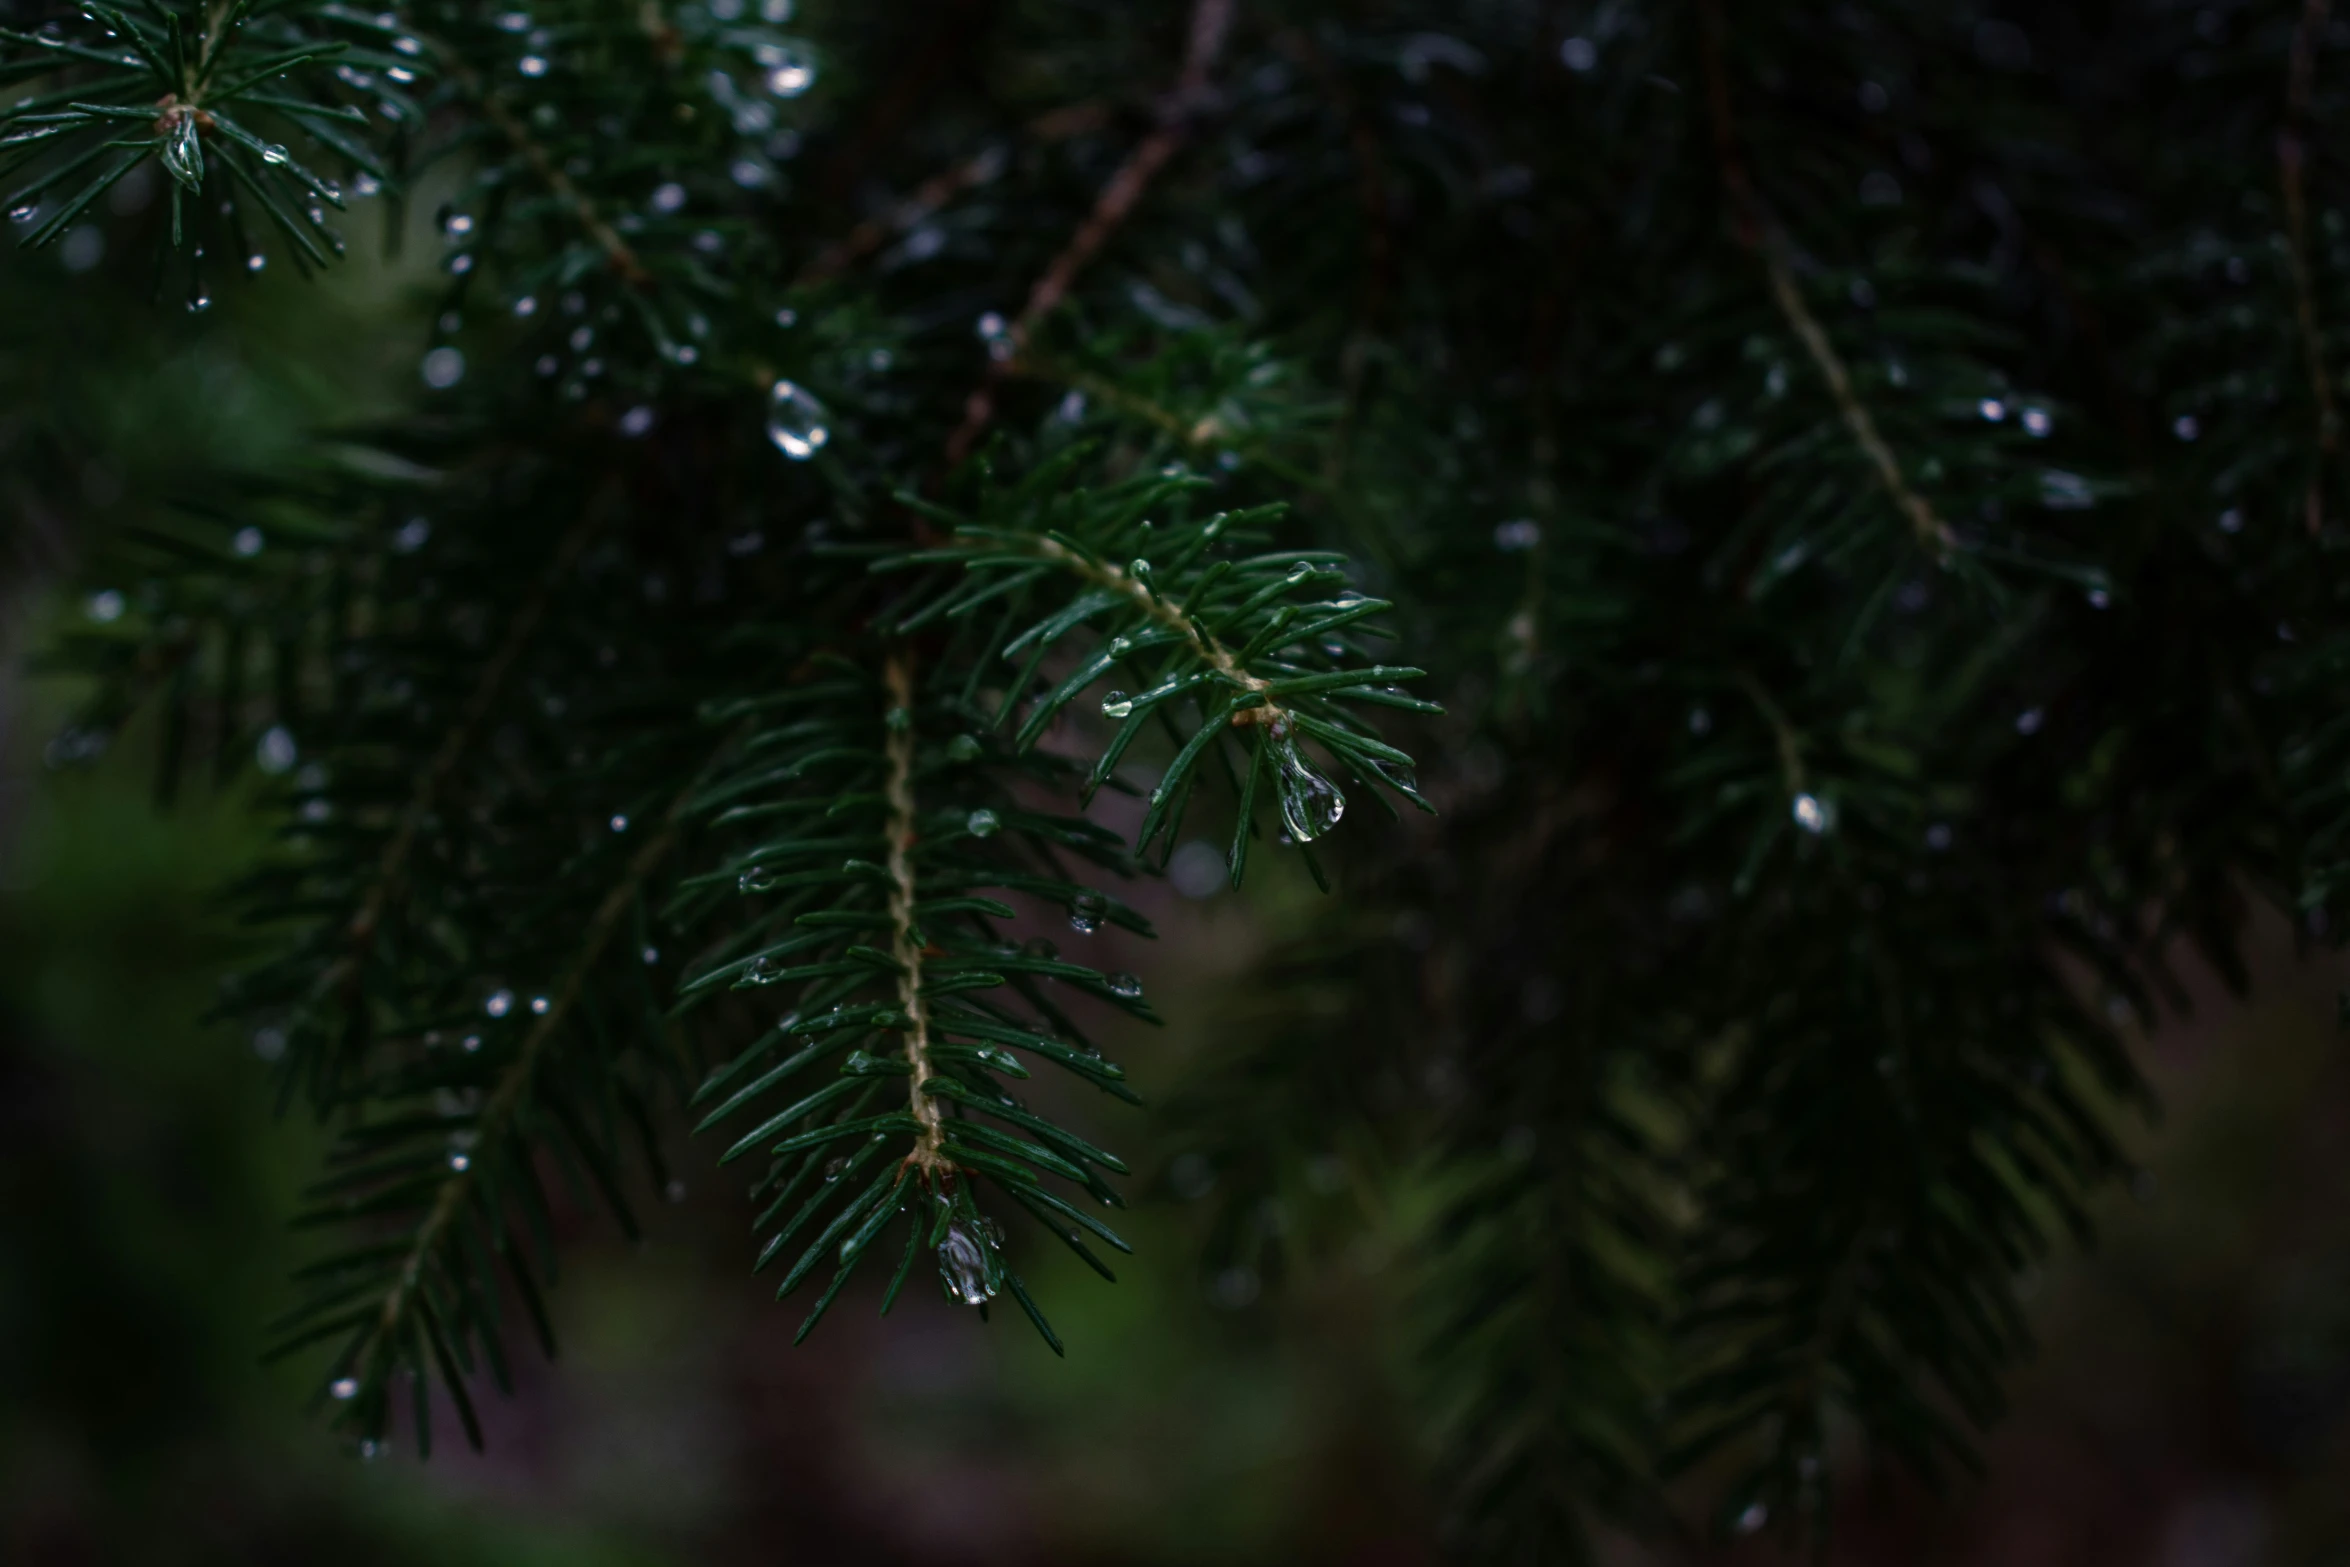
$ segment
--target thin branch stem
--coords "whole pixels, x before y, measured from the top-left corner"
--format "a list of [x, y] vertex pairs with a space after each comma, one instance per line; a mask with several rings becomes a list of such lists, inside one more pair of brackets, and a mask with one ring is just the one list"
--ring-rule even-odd
[[[1112, 563], [1092, 559], [1047, 536], [1035, 540], [1039, 553], [1096, 586], [1128, 598], [1151, 619], [1185, 637], [1198, 657], [1227, 682], [1242, 690], [1261, 693], [1268, 690], [1271, 682], [1249, 673], [1229, 650], [1187, 613], [1181, 602], [1156, 593], [1149, 584]], [[1232, 724], [1275, 723], [1285, 711], [1268, 699], [1261, 705], [1241, 710], [1233, 716]]]
[[2340, 446], [2339, 418], [2326, 374], [2316, 306], [2304, 173], [2317, 40], [2328, 22], [2331, 0], [2305, 0], [2289, 54], [2286, 117], [2278, 138], [2278, 157], [2289, 239], [2288, 258], [2295, 296], [2296, 317], [2306, 371], [2317, 415], [2319, 464], [2306, 493], [2306, 525], [2313, 537], [2323, 526], [2322, 487], [2323, 467]]
[[[1008, 338], [1014, 359], [1027, 344], [1037, 326], [1065, 300], [1075, 280], [1139, 204], [1155, 177], [1188, 140], [1193, 117], [1208, 94], [1208, 77], [1229, 30], [1236, 0], [1195, 0], [1185, 63], [1175, 89], [1163, 107], [1161, 123], [1133, 150], [1101, 190], [1091, 211], [1032, 287], [1017, 318], [1010, 325]], [[967, 456], [994, 418], [996, 392], [1006, 371], [998, 360], [966, 401], [964, 420], [947, 442], [945, 457], [950, 468]]]
[[1850, 373], [1803, 296], [1794, 275], [1792, 246], [1765, 208], [1739, 153], [1722, 45], [1723, 23], [1719, 0], [1704, 0], [1701, 34], [1717, 158], [1732, 205], [1735, 231], [1742, 245], [1757, 254], [1764, 266], [1775, 303], [1802, 343], [1826, 384], [1848, 430], [1924, 549], [1940, 562], [1957, 550], [1957, 536], [1907, 480], [1897, 458], [1853, 388]]
[[888, 908], [901, 1011], [905, 1013], [904, 1052], [911, 1067], [908, 1108], [923, 1129], [907, 1162], [928, 1172], [954, 1167], [944, 1148], [944, 1117], [936, 1097], [925, 1090], [935, 1071], [930, 1058], [927, 1008], [921, 987], [925, 944], [915, 922], [918, 885], [911, 855], [918, 838], [918, 814], [912, 779], [916, 748], [913, 650], [901, 645], [889, 653], [882, 672], [891, 705], [886, 748]]
[[1736, 682], [1754, 704], [1772, 730], [1784, 783], [1790, 795], [1799, 795], [1807, 792], [1807, 774], [1802, 760], [1799, 738], [1782, 710], [1757, 678], [1747, 671], [1739, 669], [1734, 676]]

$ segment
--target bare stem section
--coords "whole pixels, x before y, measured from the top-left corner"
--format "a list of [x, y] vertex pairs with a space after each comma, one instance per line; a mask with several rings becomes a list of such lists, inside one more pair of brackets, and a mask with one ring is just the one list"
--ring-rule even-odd
[[908, 1163], [926, 1170], [951, 1169], [952, 1161], [944, 1150], [944, 1122], [937, 1099], [925, 1089], [934, 1072], [930, 1059], [928, 1016], [922, 990], [923, 941], [916, 923], [917, 882], [911, 856], [917, 837], [917, 811], [912, 779], [916, 748], [914, 725], [914, 655], [902, 645], [887, 657], [883, 674], [891, 705], [886, 752], [888, 906], [900, 1004], [905, 1016], [904, 1051], [911, 1068], [908, 1109], [923, 1129]]

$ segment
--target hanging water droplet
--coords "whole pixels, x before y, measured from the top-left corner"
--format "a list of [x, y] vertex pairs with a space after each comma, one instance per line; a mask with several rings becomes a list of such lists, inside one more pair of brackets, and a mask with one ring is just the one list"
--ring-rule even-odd
[[248, 256], [246, 263], [248, 271], [252, 273], [258, 273], [265, 269], [267, 264], [267, 256], [259, 252], [255, 252]]
[[642, 949], [641, 956], [643, 962], [648, 966], [658, 963], [660, 955], [656, 947], [648, 945]]
[[1340, 789], [1308, 763], [1283, 725], [1276, 724], [1270, 742], [1274, 750], [1281, 815], [1289, 834], [1300, 843], [1313, 841], [1337, 826], [1343, 817], [1346, 801]]
[[298, 759], [298, 748], [289, 730], [284, 725], [274, 725], [261, 736], [256, 747], [256, 765], [264, 772], [274, 776], [289, 771]]
[[826, 409], [813, 395], [789, 380], [778, 380], [771, 391], [768, 408], [767, 435], [784, 455], [794, 460], [806, 460], [825, 445], [829, 437]]
[[39, 204], [34, 201], [27, 201], [9, 209], [10, 220], [22, 224], [30, 221], [38, 214]]
[[265, 163], [276, 166], [283, 166], [290, 161], [288, 151], [281, 145], [270, 144], [264, 146], [260, 156]]
[[988, 1238], [975, 1227], [959, 1217], [951, 1222], [936, 1251], [943, 1286], [950, 1300], [974, 1306], [981, 1305], [997, 1293], [999, 1271]]
[[740, 875], [738, 882], [738, 891], [747, 894], [761, 893], [773, 890], [779, 883], [779, 874], [758, 866]]
[[2225, 533], [2234, 534], [2240, 532], [2244, 523], [2243, 515], [2240, 509], [2232, 507], [2224, 511], [2218, 518], [2218, 527]]
[[530, 1009], [534, 1015], [544, 1015], [550, 1010], [550, 1000], [547, 996], [542, 995], [531, 998]]
[[2193, 414], [2183, 414], [2174, 421], [2172, 426], [2174, 437], [2183, 442], [2192, 442], [2198, 438], [2200, 431], [2199, 421]]
[[2007, 409], [2006, 404], [1998, 398], [1986, 397], [1977, 404], [1977, 411], [1984, 420], [1990, 422], [2000, 422], [2006, 417]]
[[609, 820], [608, 826], [613, 833], [624, 833], [629, 829], [630, 821], [626, 814], [616, 813]]
[[836, 1182], [845, 1171], [850, 1161], [848, 1155], [840, 1155], [828, 1160], [823, 1169], [823, 1180], [828, 1183]]
[[1119, 972], [1108, 975], [1105, 982], [1110, 993], [1123, 999], [1136, 1000], [1142, 996], [1143, 986], [1139, 978], [1131, 973]]
[[85, 607], [89, 618], [100, 623], [110, 623], [119, 619], [125, 611], [126, 603], [124, 595], [119, 590], [107, 589], [90, 595]]
[[654, 409], [646, 405], [638, 405], [627, 410], [618, 421], [618, 429], [624, 437], [632, 439], [640, 438], [650, 431], [655, 421]]
[[2042, 708], [2034, 707], [2021, 712], [2015, 721], [2015, 729], [2019, 734], [2027, 736], [2036, 734], [2042, 726], [2044, 715]]
[[982, 808], [970, 812], [966, 820], [967, 829], [973, 836], [983, 838], [991, 836], [999, 829], [999, 818], [993, 810]]
[[2035, 438], [2043, 438], [2051, 433], [2053, 425], [2052, 417], [2046, 409], [2035, 406], [2023, 408], [2020, 417], [2021, 426], [2027, 434]]
[[204, 163], [198, 125], [195, 115], [183, 107], [170, 112], [174, 121], [159, 159], [168, 173], [190, 192], [199, 189], [203, 181]]
[[1751, 1534], [1759, 1531], [1768, 1521], [1768, 1508], [1764, 1503], [1757, 1501], [1746, 1507], [1736, 1520], [1736, 1529], [1743, 1534]]
[[1796, 794], [1791, 805], [1791, 814], [1796, 824], [1804, 831], [1817, 836], [1827, 832], [1833, 821], [1833, 808], [1810, 792]]
[[241, 529], [232, 537], [231, 546], [234, 553], [241, 558], [250, 558], [260, 553], [264, 546], [264, 536], [258, 527], [248, 526]]
[[481, 1035], [474, 1034], [465, 1036], [461, 1044], [461, 1049], [466, 1053], [478, 1053], [482, 1045]]
[[1101, 704], [1101, 711], [1105, 717], [1120, 719], [1130, 716], [1134, 709], [1134, 699], [1123, 691], [1113, 690], [1104, 697]]
[[491, 994], [484, 1003], [486, 1014], [493, 1018], [503, 1018], [510, 1013], [514, 1000], [513, 992], [506, 989], [499, 989]]
[[338, 1377], [326, 1385], [326, 1390], [342, 1402], [346, 1404], [359, 1396], [359, 1379], [355, 1377]]
[[462, 1152], [452, 1152], [448, 1157], [448, 1166], [453, 1172], [464, 1173], [469, 1169], [470, 1163], [469, 1156]]
[[1069, 923], [1078, 933], [1090, 935], [1099, 929], [1107, 910], [1107, 900], [1100, 894], [1089, 891], [1080, 891], [1070, 900]]
[[384, 1445], [379, 1439], [369, 1438], [363, 1440], [359, 1446], [359, 1455], [363, 1461], [374, 1461], [380, 1457], [384, 1449]]
[[520, 73], [527, 77], [533, 78], [544, 77], [549, 67], [549, 63], [544, 57], [536, 55], [524, 55], [516, 64]]

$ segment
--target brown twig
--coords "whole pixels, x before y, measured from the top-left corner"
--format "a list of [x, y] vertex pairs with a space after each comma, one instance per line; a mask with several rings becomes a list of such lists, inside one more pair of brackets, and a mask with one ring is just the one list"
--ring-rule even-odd
[[485, 114], [523, 157], [550, 191], [569, 208], [591, 238], [603, 250], [615, 273], [634, 287], [650, 284], [652, 276], [625, 240], [604, 220], [594, 205], [495, 94], [481, 90], [478, 77], [466, 82], [461, 76], [461, 82], [481, 105]]
[[[1032, 287], [1017, 318], [1008, 326], [1009, 359], [1016, 359], [1038, 325], [1064, 301], [1074, 281], [1136, 207], [1158, 173], [1188, 140], [1193, 118], [1208, 93], [1208, 78], [1230, 27], [1236, 0], [1195, 0], [1184, 66], [1174, 90], [1163, 104], [1160, 123], [1133, 151], [1103, 187], [1091, 211]], [[945, 457], [950, 468], [967, 456], [994, 417], [995, 395], [1006, 373], [1006, 360], [996, 360], [966, 402], [964, 419], [947, 442]]]
[[1921, 546], [1938, 560], [1946, 559], [1958, 546], [1955, 534], [1924, 497], [1909, 485], [1897, 458], [1854, 389], [1849, 371], [1802, 295], [1794, 274], [1791, 244], [1766, 211], [1739, 153], [1721, 41], [1724, 26], [1718, 0], [1704, 0], [1701, 34], [1716, 152], [1740, 242], [1762, 260], [1776, 305], [1802, 343], [1824, 381], [1854, 441], [1875, 470], [1882, 486], [1908, 521]]
[[[890, 238], [914, 228], [963, 192], [990, 182], [999, 175], [1009, 154], [998, 144], [933, 176], [885, 214], [865, 219], [840, 240], [819, 253], [799, 272], [794, 286], [808, 286], [836, 277], [880, 248]], [[1026, 134], [1046, 145], [1097, 128], [1109, 120], [1108, 108], [1099, 103], [1085, 103], [1054, 111], [1032, 122]]]
[[2306, 496], [2306, 526], [2313, 537], [2323, 529], [2322, 482], [2325, 463], [2337, 452], [2340, 441], [2338, 416], [2324, 366], [2322, 343], [2317, 319], [2304, 178], [2309, 108], [2312, 94], [2317, 38], [2327, 24], [2331, 0], [2305, 0], [2290, 52], [2288, 67], [2286, 120], [2278, 135], [2278, 161], [2289, 235], [2288, 260], [2295, 293], [2296, 316], [2306, 370], [2317, 411], [2318, 469], [2311, 477]]

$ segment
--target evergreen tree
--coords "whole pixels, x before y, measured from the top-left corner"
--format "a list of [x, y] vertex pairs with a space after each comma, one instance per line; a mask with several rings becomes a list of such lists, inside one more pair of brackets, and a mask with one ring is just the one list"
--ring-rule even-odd
[[[1014, 1087], [1034, 1075], [1140, 1099], [1087, 1031], [1107, 1014], [1212, 1013], [1230, 1043], [1159, 1110], [1214, 1181], [1222, 1253], [1265, 1270], [1347, 1191], [1415, 1172], [1449, 1194], [1420, 1266], [1441, 1484], [1464, 1556], [1557, 1560], [1600, 1518], [1663, 1526], [1662, 1480], [1704, 1464], [1722, 1528], [1811, 1531], [1827, 1503], [1827, 1445], [1848, 1431], [1933, 1477], [1964, 1467], [2028, 1333], [2011, 1286], [2125, 1169], [2115, 1131], [2145, 1100], [2126, 1033], [2185, 998], [2173, 968], [2192, 952], [2236, 982], [2255, 901], [2323, 936], [2350, 884], [2343, 454], [2350, 189], [2332, 146], [2350, 27], [2304, 4], [1930, 0], [1200, 0], [1027, 7], [986, 0], [423, 0], [383, 13], [312, 0], [15, 0], [0, 36], [7, 212], [26, 247], [153, 246], [160, 308], [278, 289], [434, 205], [445, 293], [405, 412], [269, 454], [181, 453], [164, 504], [92, 508], [56, 431], [19, 436], [7, 560], [54, 564], [68, 535], [85, 616], [53, 649], [96, 693], [50, 756], [75, 761], [154, 709], [166, 779], [259, 767], [283, 834], [237, 895], [275, 944], [223, 994], [339, 1144], [304, 1220], [331, 1235], [281, 1328], [354, 1440], [428, 1443], [435, 1386], [466, 1425], [524, 1334], [552, 1347], [548, 1180], [593, 1190], [628, 1227], [681, 1111], [745, 1170], [764, 1268], [814, 1328], [870, 1251], [886, 1309], [917, 1267], [980, 1311], [1008, 1302], [1060, 1349], [1022, 1258], [1057, 1241], [1109, 1276], [1123, 1111], [1070, 1124]], [[1222, 878], [1292, 855], [1335, 894], [1233, 994], [1160, 994], [1081, 960], [1133, 877], [1204, 873]], [[140, 179], [165, 198], [125, 219], [100, 203]]]

